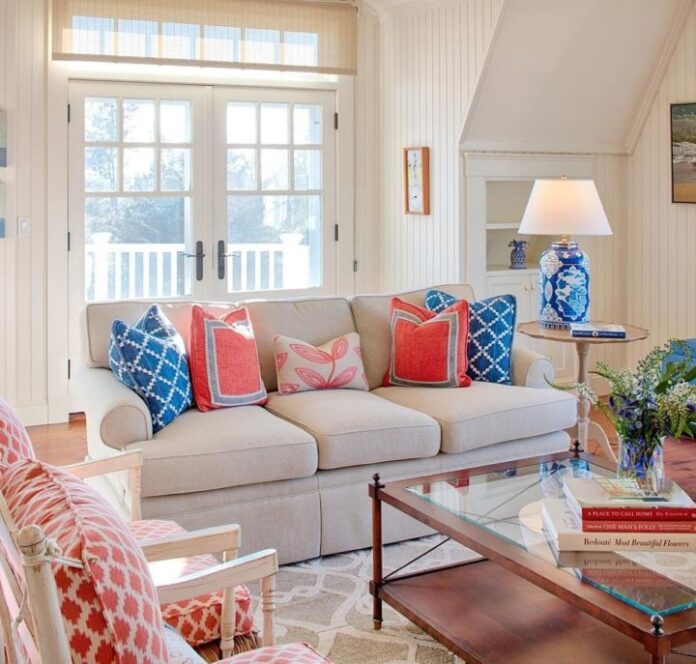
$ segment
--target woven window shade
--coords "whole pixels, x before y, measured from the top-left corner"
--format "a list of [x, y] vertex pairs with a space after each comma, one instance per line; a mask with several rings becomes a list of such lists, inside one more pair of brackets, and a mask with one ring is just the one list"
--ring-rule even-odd
[[175, 65], [218, 66], [307, 71], [340, 74], [355, 74], [357, 61], [357, 11], [350, 3], [313, 2], [302, 0], [53, 0], [53, 58], [60, 60], [80, 60]]

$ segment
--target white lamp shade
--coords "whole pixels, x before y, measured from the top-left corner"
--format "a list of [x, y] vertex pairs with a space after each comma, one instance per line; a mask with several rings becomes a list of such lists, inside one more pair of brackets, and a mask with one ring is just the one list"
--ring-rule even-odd
[[612, 235], [611, 229], [593, 180], [547, 179], [539, 179], [535, 182], [518, 231], [520, 234], [543, 235], [593, 235], [597, 236]]

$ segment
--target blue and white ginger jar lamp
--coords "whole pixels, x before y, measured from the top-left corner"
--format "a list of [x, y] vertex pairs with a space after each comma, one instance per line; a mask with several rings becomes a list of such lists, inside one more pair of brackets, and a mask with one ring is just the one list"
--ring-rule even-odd
[[535, 181], [519, 230], [519, 234], [561, 236], [560, 241], [554, 241], [540, 257], [539, 291], [540, 295], [539, 326], [548, 329], [567, 329], [571, 323], [585, 323], [589, 321], [590, 290], [589, 257], [568, 236], [589, 235], [612, 235], [611, 229], [593, 180], [573, 180], [563, 179], [541, 179]]

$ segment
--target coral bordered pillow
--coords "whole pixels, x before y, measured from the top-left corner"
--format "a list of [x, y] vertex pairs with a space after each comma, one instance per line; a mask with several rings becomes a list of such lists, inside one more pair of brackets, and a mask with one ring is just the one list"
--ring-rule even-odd
[[40, 526], [47, 538], [54, 539], [64, 557], [82, 561], [84, 569], [58, 563], [52, 565], [60, 606], [73, 663], [96, 664], [158, 664], [168, 661], [158, 598], [143, 553], [127, 526], [103, 497], [80, 479], [60, 469], [38, 461], [25, 459], [9, 466], [0, 477], [0, 488], [16, 526], [20, 529], [29, 525]]
[[426, 309], [394, 297], [391, 302], [391, 323], [392, 343], [390, 367], [383, 380], [384, 386], [407, 386], [424, 385], [436, 387], [467, 387], [472, 381], [467, 374], [467, 346], [469, 319], [469, 307], [467, 302], [462, 300], [447, 308], [438, 315]]
[[279, 335], [273, 337], [278, 390], [281, 395], [297, 392], [326, 389], [356, 389], [365, 391], [369, 389], [363, 363], [359, 334], [352, 332], [327, 342], [319, 347], [313, 346], [304, 341]]
[[[505, 384], [512, 384], [512, 348], [516, 317], [516, 299], [514, 295], [501, 295], [469, 303], [470, 310], [468, 350], [468, 375], [474, 380], [478, 381]], [[446, 292], [436, 290], [430, 290], [426, 295], [426, 307], [437, 313], [458, 300]]]
[[266, 403], [267, 393], [261, 377], [257, 349], [252, 327], [246, 308], [239, 309], [221, 319], [203, 310], [200, 306], [194, 305], [192, 311], [189, 357], [191, 373], [196, 404], [201, 411], [227, 407]]

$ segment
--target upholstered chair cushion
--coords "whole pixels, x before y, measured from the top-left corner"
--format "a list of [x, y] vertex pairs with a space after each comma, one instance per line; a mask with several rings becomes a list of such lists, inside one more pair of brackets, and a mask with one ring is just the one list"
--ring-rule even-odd
[[47, 537], [55, 541], [65, 557], [82, 562], [83, 568], [56, 562], [53, 567], [62, 615], [74, 663], [160, 664], [168, 662], [164, 639], [164, 630], [156, 592], [142, 551], [128, 528], [104, 498], [81, 480], [60, 469], [32, 459], [24, 459], [9, 466], [0, 478], [0, 488], [6, 500], [11, 515], [18, 529], [33, 524], [42, 528]]
[[14, 409], [4, 400], [0, 397], [0, 468], [25, 458], [34, 458], [35, 456], [32, 444], [25, 428]]
[[[222, 590], [220, 591], [161, 606], [164, 621], [181, 634], [190, 645], [196, 646], [220, 639], [221, 633]], [[155, 584], [171, 582], [182, 576], [210, 568], [219, 562], [213, 555], [205, 554], [173, 560], [166, 560], [149, 563], [150, 571]], [[174, 521], [164, 520], [139, 520], [129, 524], [132, 533], [137, 541], [156, 540], [186, 531]], [[244, 636], [252, 634], [254, 628], [252, 598], [246, 586], [239, 586], [235, 591], [235, 636]]]
[[218, 664], [331, 664], [330, 660], [320, 654], [306, 643], [296, 643], [288, 645], [267, 647], [245, 653], [223, 660]]

